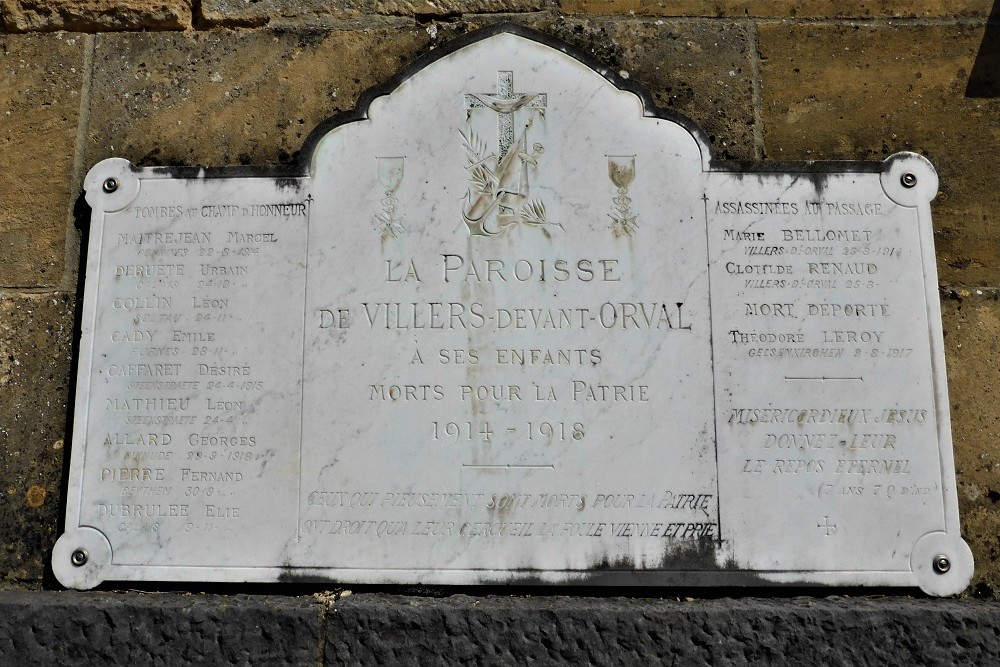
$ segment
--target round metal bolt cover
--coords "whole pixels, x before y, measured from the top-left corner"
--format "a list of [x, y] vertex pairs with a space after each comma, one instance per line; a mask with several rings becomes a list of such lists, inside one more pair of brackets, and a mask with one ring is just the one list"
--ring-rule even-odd
[[933, 569], [938, 574], [946, 574], [951, 568], [951, 564], [950, 560], [947, 556], [938, 554], [940, 555], [935, 556], [933, 562]]
[[115, 178], [111, 177], [106, 179], [103, 183], [103, 190], [107, 193], [112, 193], [116, 191], [119, 186], [119, 181]]
[[917, 181], [916, 175], [910, 172], [907, 172], [901, 175], [900, 181], [903, 186], [907, 188], [912, 188], [916, 185]]
[[74, 566], [79, 567], [84, 565], [88, 560], [88, 553], [84, 548], [79, 548], [72, 552], [71, 561]]

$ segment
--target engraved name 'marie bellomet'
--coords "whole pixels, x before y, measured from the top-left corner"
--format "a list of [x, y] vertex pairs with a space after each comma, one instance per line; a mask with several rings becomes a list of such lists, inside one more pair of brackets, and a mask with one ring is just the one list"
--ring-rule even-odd
[[903, 152], [877, 164], [819, 163], [781, 171], [759, 164], [751, 174], [712, 159], [708, 139], [690, 120], [656, 109], [645, 92], [545, 37], [504, 25], [441, 49], [340, 123], [321, 126], [305, 145], [300, 165], [286, 173], [137, 167], [115, 158], [94, 165], [85, 181], [92, 211], [65, 527], [53, 551], [53, 571], [65, 586], [88, 589], [106, 580], [612, 585], [913, 585], [938, 596], [961, 591], [972, 575], [972, 555], [960, 537], [929, 203], [938, 189], [935, 171], [924, 158]]

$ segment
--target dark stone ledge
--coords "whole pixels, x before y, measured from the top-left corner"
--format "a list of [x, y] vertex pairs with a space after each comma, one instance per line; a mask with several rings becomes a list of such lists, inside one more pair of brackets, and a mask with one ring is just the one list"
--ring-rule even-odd
[[363, 593], [334, 600], [334, 596], [217, 595], [170, 593], [100, 593], [0, 591], [0, 664], [422, 664], [770, 664], [877, 665], [914, 664], [997, 664], [1000, 659], [1000, 603], [969, 600], [937, 600], [904, 597], [744, 598], [679, 601], [641, 598], [467, 596], [426, 597]]

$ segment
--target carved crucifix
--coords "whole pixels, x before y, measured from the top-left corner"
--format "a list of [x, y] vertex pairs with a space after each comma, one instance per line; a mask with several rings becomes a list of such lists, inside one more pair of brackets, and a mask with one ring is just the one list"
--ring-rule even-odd
[[498, 141], [499, 145], [498, 164], [502, 162], [514, 142], [514, 112], [523, 108], [538, 110], [543, 116], [547, 101], [547, 95], [543, 93], [515, 93], [513, 83], [513, 71], [497, 71], [497, 92], [480, 94], [470, 93], [465, 95], [465, 108], [469, 114], [474, 108], [488, 108], [498, 113]]

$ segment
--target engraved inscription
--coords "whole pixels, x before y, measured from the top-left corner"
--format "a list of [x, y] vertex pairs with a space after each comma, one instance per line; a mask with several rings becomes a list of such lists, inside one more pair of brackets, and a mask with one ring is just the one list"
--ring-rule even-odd
[[[273, 301], [270, 271], [283, 266], [297, 267], [304, 248], [305, 225], [310, 198], [304, 191], [289, 199], [288, 191], [255, 191], [253, 201], [215, 200], [206, 192], [200, 202], [185, 195], [165, 204], [141, 202], [105, 218], [102, 283], [110, 308], [99, 312], [102, 335], [95, 340], [94, 381], [91, 385], [91, 406], [97, 406], [94, 439], [102, 443], [102, 464], [91, 474], [100, 485], [116, 487], [111, 494], [123, 499], [121, 504], [85, 501], [80, 513], [107, 535], [162, 535], [183, 541], [183, 535], [204, 532], [207, 525], [188, 522], [196, 516], [228, 521], [253, 520], [263, 508], [258, 499], [262, 469], [284, 458], [274, 446], [278, 441], [262, 426], [271, 422], [283, 423], [288, 434], [297, 420], [280, 416], [298, 409], [297, 403], [268, 393], [268, 389], [290, 391], [273, 371], [282, 363], [266, 355], [273, 351], [296, 352], [295, 309], [285, 308], [285, 317], [270, 321], [259, 317], [260, 299]], [[239, 327], [258, 329], [262, 338], [241, 336]]]

